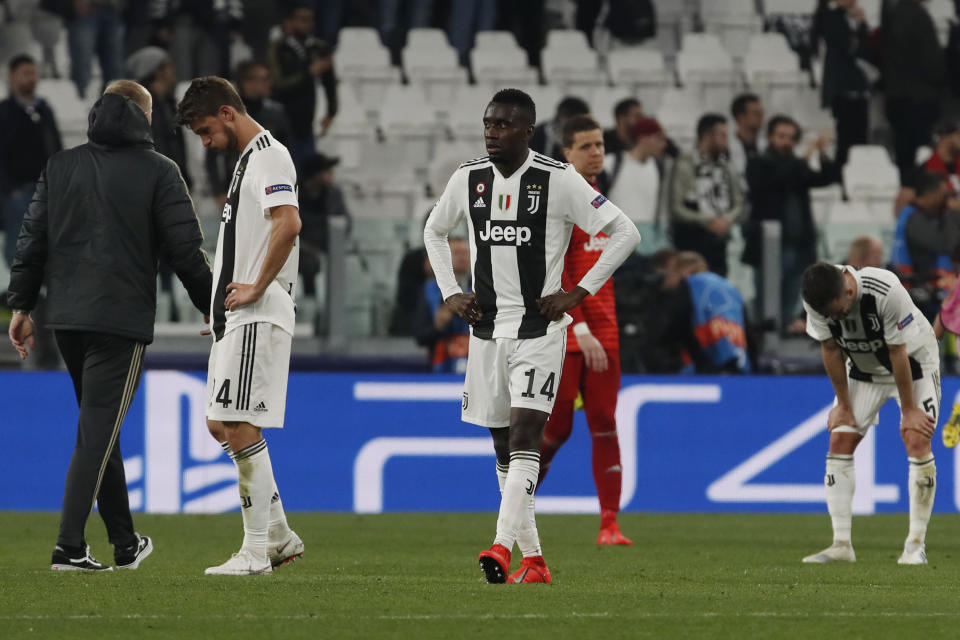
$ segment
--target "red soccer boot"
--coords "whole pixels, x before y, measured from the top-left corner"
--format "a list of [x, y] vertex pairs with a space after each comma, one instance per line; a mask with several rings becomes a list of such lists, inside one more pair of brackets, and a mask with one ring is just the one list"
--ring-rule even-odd
[[499, 544], [495, 544], [488, 550], [482, 551], [478, 557], [480, 567], [486, 578], [488, 584], [501, 584], [505, 582], [508, 574], [511, 560], [511, 551]]
[[549, 570], [542, 555], [530, 557], [524, 557], [520, 568], [509, 576], [508, 583], [551, 583], [551, 575]]

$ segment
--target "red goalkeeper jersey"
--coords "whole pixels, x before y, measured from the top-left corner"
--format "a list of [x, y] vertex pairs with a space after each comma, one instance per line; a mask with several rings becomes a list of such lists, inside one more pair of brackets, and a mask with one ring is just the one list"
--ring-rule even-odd
[[[619, 337], [616, 313], [613, 282], [611, 277], [594, 296], [587, 296], [582, 303], [569, 312], [573, 318], [573, 322], [568, 329], [567, 344], [568, 351], [580, 351], [576, 338], [572, 331], [572, 327], [581, 322], [586, 322], [591, 332], [600, 342], [606, 351], [619, 351]], [[577, 227], [573, 227], [569, 246], [565, 256], [562, 278], [562, 286], [565, 291], [571, 291], [596, 262], [610, 237], [602, 233], [592, 237]]]

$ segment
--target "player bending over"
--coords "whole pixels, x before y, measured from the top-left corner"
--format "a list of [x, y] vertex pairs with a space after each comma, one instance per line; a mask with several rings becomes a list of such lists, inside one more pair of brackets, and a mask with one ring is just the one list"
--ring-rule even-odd
[[934, 331], [894, 274], [884, 269], [866, 267], [858, 271], [852, 267], [817, 263], [807, 268], [803, 275], [803, 303], [808, 315], [807, 333], [820, 342], [823, 362], [837, 397], [828, 419], [829, 441], [825, 480], [827, 504], [833, 527], [833, 545], [802, 560], [808, 563], [855, 562], [855, 555], [851, 540], [852, 504], [855, 484], [854, 451], [870, 427], [877, 424], [879, 409], [893, 396], [901, 408], [900, 432], [908, 455], [909, 532], [898, 564], [926, 564], [925, 535], [933, 506], [936, 487], [936, 469], [930, 443], [935, 430], [940, 403], [939, 350]]
[[[571, 311], [573, 322], [567, 335], [567, 350], [555, 405], [545, 428], [541, 453], [540, 483], [544, 480], [554, 455], [570, 436], [573, 425], [575, 400], [581, 395], [592, 442], [592, 466], [601, 512], [601, 528], [595, 543], [602, 545], [632, 545], [631, 541], [620, 532], [617, 522], [622, 482], [621, 461], [615, 416], [620, 380], [619, 337], [612, 280], [607, 280], [597, 292]], [[603, 172], [604, 146], [602, 128], [590, 115], [578, 115], [566, 121], [561, 135], [564, 155], [574, 168], [596, 189], [598, 177]], [[608, 240], [602, 232], [593, 238], [579, 228], [574, 228], [564, 260], [562, 287], [570, 290], [595, 264]]]
[[[446, 305], [472, 325], [462, 408], [462, 420], [490, 428], [497, 460], [497, 474], [502, 496], [493, 547], [479, 554], [479, 563], [489, 583], [551, 581], [541, 550], [534, 515], [534, 492], [537, 484], [543, 431], [556, 397], [565, 353], [567, 311], [577, 306], [587, 295], [596, 293], [641, 240], [635, 226], [619, 209], [594, 190], [570, 165], [563, 164], [528, 149], [536, 121], [535, 104], [525, 92], [507, 88], [496, 93], [482, 116], [487, 157], [463, 163], [453, 175], [428, 219], [424, 232], [425, 245]], [[561, 290], [563, 259], [574, 224], [592, 237], [601, 231], [611, 236], [599, 259], [571, 292]], [[468, 223], [474, 293], [463, 293], [454, 276], [447, 237], [465, 217]], [[510, 575], [511, 550], [516, 541], [523, 555], [522, 567]]]
[[214, 341], [209, 360], [207, 386], [208, 397], [207, 418], [209, 430], [237, 465], [244, 537], [241, 549], [223, 564], [206, 569], [205, 574], [236, 575], [270, 573], [273, 567], [302, 555], [305, 545], [287, 524], [261, 428], [283, 426], [295, 308], [294, 300], [299, 252], [296, 242], [300, 228], [295, 169], [288, 150], [249, 116], [239, 96], [228, 81], [212, 76], [194, 79], [178, 108], [178, 123], [189, 126], [207, 148], [240, 152], [222, 214], [215, 261], [210, 318]]

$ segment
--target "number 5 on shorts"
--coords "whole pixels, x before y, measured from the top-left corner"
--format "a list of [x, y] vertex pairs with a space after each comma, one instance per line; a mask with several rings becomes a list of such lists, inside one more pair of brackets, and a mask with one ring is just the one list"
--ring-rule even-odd
[[[554, 397], [555, 376], [555, 372], [551, 372], [540, 389], [540, 395], [547, 397], [548, 401], [552, 401]], [[533, 398], [536, 396], [533, 392], [536, 370], [532, 368], [524, 372], [524, 375], [528, 377], [528, 382], [527, 389], [521, 395], [526, 398]]]

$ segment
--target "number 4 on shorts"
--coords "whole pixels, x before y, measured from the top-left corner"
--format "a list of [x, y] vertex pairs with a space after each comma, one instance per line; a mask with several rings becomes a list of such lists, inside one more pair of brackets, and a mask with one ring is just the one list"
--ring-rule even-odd
[[228, 408], [232, 401], [229, 396], [230, 394], [230, 379], [225, 379], [218, 392], [216, 397], [216, 401], [222, 404], [223, 408]]

